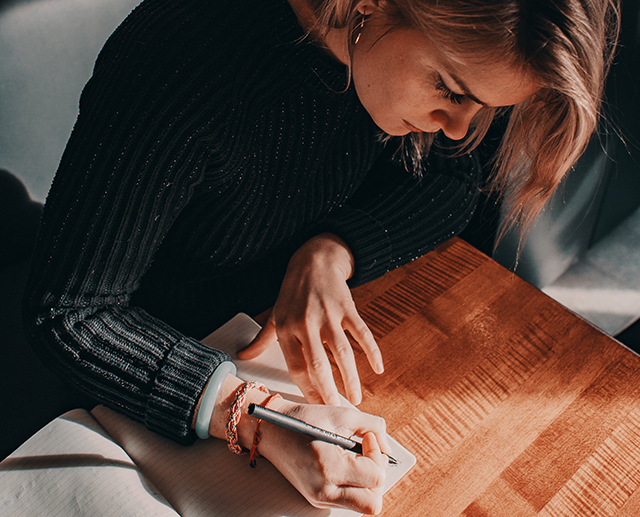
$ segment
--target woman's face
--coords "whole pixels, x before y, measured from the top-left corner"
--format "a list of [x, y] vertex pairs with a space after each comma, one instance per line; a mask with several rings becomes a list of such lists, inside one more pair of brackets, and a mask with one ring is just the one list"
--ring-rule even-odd
[[472, 60], [451, 59], [419, 31], [409, 28], [389, 30], [392, 21], [380, 10], [375, 10], [366, 20], [359, 40], [354, 48], [351, 61], [353, 80], [359, 99], [380, 129], [391, 135], [398, 136], [419, 131], [433, 133], [442, 130], [450, 139], [459, 140], [466, 136], [471, 120], [483, 106], [496, 107], [513, 105], [524, 101], [535, 93], [538, 87], [526, 74], [504, 63], [497, 54], [493, 64], [474, 64]]

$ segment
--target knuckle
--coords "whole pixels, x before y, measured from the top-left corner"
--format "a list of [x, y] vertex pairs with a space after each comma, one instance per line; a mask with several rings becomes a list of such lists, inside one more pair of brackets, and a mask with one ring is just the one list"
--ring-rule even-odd
[[355, 329], [358, 334], [365, 340], [368, 341], [373, 339], [373, 335], [371, 331], [367, 325], [361, 319], [356, 325]]
[[378, 513], [377, 509], [377, 505], [376, 501], [367, 501], [363, 503], [362, 511], [366, 514], [369, 515], [374, 515]]
[[342, 309], [345, 315], [346, 316], [353, 319], [357, 319], [360, 317], [356, 307], [356, 305], [352, 297], [345, 297], [342, 301]]
[[325, 369], [325, 364], [323, 358], [319, 357], [315, 357], [310, 360], [308, 364], [309, 370], [314, 372], [317, 373], [323, 372]]
[[325, 482], [319, 484], [313, 487], [312, 491], [311, 496], [314, 501], [318, 503], [325, 503], [331, 501], [331, 491], [329, 485]]
[[383, 497], [379, 496], [374, 499], [374, 500], [370, 502], [369, 507], [366, 511], [366, 513], [370, 514], [375, 515], [379, 514], [382, 510], [382, 498]]
[[316, 505], [320, 505], [327, 502], [328, 500], [328, 495], [327, 490], [324, 489], [320, 487], [313, 491], [312, 495], [311, 496]]
[[345, 343], [341, 343], [336, 345], [334, 355], [337, 360], [342, 360], [350, 358], [352, 354], [352, 350], [351, 346]]

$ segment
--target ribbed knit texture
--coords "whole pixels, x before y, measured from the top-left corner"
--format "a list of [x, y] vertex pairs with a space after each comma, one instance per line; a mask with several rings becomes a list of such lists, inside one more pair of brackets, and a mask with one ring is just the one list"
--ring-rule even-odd
[[184, 443], [194, 440], [190, 425], [196, 404], [208, 378], [226, 355], [201, 345], [186, 320], [193, 316], [202, 332], [211, 332], [224, 302], [206, 305], [229, 279], [256, 276], [255, 289], [274, 297], [289, 256], [305, 239], [324, 230], [341, 235], [357, 259], [352, 285], [368, 281], [426, 252], [462, 230], [471, 216], [477, 198], [475, 161], [468, 156], [447, 160], [434, 157], [422, 182], [386, 159], [376, 138], [378, 131], [351, 87], [346, 89], [346, 70], [310, 43], [298, 41], [303, 34], [286, 0], [148, 0], [135, 10], [107, 42], [81, 98], [80, 113], [47, 199], [25, 304], [27, 328], [35, 347], [56, 368], [108, 406], [121, 411], [159, 433]]

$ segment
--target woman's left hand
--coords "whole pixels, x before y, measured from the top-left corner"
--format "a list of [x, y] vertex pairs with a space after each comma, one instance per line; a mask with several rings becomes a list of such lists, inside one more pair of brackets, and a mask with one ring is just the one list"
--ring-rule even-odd
[[365, 352], [371, 366], [376, 373], [383, 373], [383, 366], [381, 352], [370, 330], [358, 313], [346, 282], [353, 273], [353, 256], [344, 242], [335, 235], [326, 233], [310, 239], [294, 254], [288, 266], [279, 296], [266, 324], [250, 345], [237, 353], [240, 359], [252, 359], [260, 354], [277, 339], [283, 351], [291, 377], [310, 403], [341, 404], [330, 364], [323, 343], [327, 344], [333, 355], [341, 374], [349, 402], [359, 404], [363, 398], [353, 350], [344, 331], [348, 331]]

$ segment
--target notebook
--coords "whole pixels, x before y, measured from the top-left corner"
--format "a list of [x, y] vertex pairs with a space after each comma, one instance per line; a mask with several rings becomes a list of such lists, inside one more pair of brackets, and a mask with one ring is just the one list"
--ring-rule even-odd
[[[186, 447], [148, 431], [144, 426], [100, 405], [90, 412], [80, 409], [72, 410], [51, 422], [0, 463], [0, 515], [96, 516], [123, 515], [150, 516], [298, 517], [357, 516], [356, 512], [343, 509], [318, 509], [310, 505], [266, 459], [260, 459], [255, 469], [249, 468], [247, 456], [230, 454], [225, 441], [210, 438]], [[293, 401], [303, 401], [302, 393], [290, 379], [280, 347], [274, 344], [258, 358], [247, 361], [236, 360], [239, 378], [256, 380]], [[247, 345], [259, 331], [259, 325], [245, 314], [239, 314], [204, 340], [206, 344], [226, 351], [235, 358], [235, 351]], [[388, 468], [385, 490], [389, 490], [416, 462], [414, 455], [390, 436], [391, 454], [399, 463]]]

